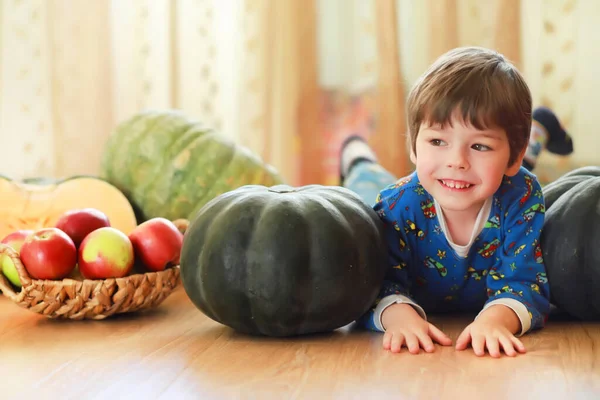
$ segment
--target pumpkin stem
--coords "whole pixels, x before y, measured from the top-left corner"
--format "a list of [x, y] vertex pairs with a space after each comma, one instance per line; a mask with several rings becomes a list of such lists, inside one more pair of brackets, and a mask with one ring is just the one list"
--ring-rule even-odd
[[177, 219], [172, 221], [179, 231], [183, 234], [185, 233], [189, 226], [189, 220], [181, 218], [182, 219]]
[[297, 191], [296, 188], [288, 186], [289, 185], [277, 185], [270, 187], [267, 189], [269, 192], [280, 193], [293, 193]]

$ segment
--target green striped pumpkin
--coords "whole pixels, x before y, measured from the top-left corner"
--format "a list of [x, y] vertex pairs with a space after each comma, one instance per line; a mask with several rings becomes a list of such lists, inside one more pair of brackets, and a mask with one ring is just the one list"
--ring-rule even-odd
[[187, 117], [183, 112], [176, 110], [152, 110], [142, 112], [119, 124], [108, 140], [103, 152], [100, 175], [122, 191], [132, 204], [139, 222], [158, 216], [173, 220], [179, 218], [191, 219], [204, 204], [220, 194], [248, 184], [256, 184], [268, 186], [284, 183], [277, 171], [248, 149], [237, 144], [221, 134]]

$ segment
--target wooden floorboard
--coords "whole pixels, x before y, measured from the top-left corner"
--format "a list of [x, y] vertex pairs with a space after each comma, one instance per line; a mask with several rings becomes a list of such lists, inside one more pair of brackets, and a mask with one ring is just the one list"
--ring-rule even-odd
[[[553, 318], [544, 330], [523, 337], [528, 353], [512, 358], [476, 357], [471, 350], [460, 352], [439, 346], [433, 354], [391, 354], [381, 349], [381, 334], [345, 327], [332, 333], [288, 339], [258, 338], [240, 334], [209, 319], [196, 309], [180, 288], [156, 310], [102, 321], [53, 321], [18, 307], [7, 298], [0, 297], [0, 399], [79, 399], [108, 398], [223, 399], [228, 398], [269, 399], [513, 399], [600, 399], [600, 323], [586, 323], [565, 319]], [[432, 316], [431, 320], [455, 339], [472, 316]]]

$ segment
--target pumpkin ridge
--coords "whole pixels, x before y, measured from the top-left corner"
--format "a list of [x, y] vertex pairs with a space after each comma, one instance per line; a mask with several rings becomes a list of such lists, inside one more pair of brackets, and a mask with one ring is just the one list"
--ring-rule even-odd
[[[206, 162], [201, 155], [206, 152], [210, 152], [214, 144], [204, 131], [202, 134], [198, 135], [183, 148], [178, 153], [172, 160], [172, 173], [156, 180], [162, 182], [169, 187], [165, 193], [165, 197], [172, 199], [171, 207], [167, 210], [167, 214], [175, 218], [179, 216], [184, 216], [188, 218], [196, 213], [186, 213], [181, 207], [188, 208], [197, 203], [197, 198], [198, 186], [196, 185], [197, 173]], [[153, 210], [157, 213], [160, 210]], [[188, 182], [194, 182], [193, 185]]]
[[[350, 218], [345, 209], [345, 205], [330, 198], [315, 188], [306, 193], [310, 200], [321, 207], [322, 218], [309, 218], [309, 235], [319, 241], [329, 238], [336, 238], [332, 247], [339, 253], [339, 257], [334, 257], [339, 261], [337, 269], [347, 268], [343, 264], [344, 257], [351, 259], [355, 258], [359, 260], [358, 265], [347, 264], [348, 270], [358, 275], [362, 274], [361, 268], [364, 263], [364, 254], [353, 245], [357, 239], [357, 232], [351, 229]], [[348, 313], [349, 309], [354, 309], [355, 304], [351, 304], [347, 309], [339, 307], [344, 299], [325, 293], [333, 301], [328, 305], [342, 310], [339, 314], [334, 316], [325, 313], [321, 314], [320, 309], [312, 310], [308, 307], [304, 308], [313, 312], [311, 324], [315, 325], [317, 316], [321, 317], [320, 325], [313, 328], [320, 330], [329, 323], [332, 318], [338, 320], [340, 325], [352, 318]], [[308, 265], [312, 266], [311, 275], [320, 278], [316, 283], [313, 278], [313, 284], [317, 285], [325, 279], [337, 280], [340, 275], [339, 271], [335, 271], [328, 277], [324, 277], [321, 270], [328, 271], [322, 268], [319, 262], [322, 257], [318, 252], [320, 246], [315, 246], [313, 240], [310, 253], [311, 261]], [[324, 300], [318, 299], [317, 304], [322, 306]], [[335, 250], [329, 247], [328, 253]], [[313, 207], [310, 213], [316, 213]], [[354, 302], [360, 297], [356, 295]]]
[[253, 184], [260, 184], [268, 187], [283, 182], [278, 173], [273, 167], [259, 159], [257, 155], [251, 151], [246, 146], [243, 153], [249, 160], [249, 168], [245, 171], [248, 176], [247, 181], [243, 180], [238, 177], [237, 182], [249, 182]]
[[[179, 209], [194, 204], [196, 192], [198, 191], [198, 185], [193, 185], [195, 190], [190, 190], [190, 185], [186, 182], [192, 182], [192, 179], [197, 175], [198, 166], [202, 166], [206, 162], [200, 157], [195, 157], [196, 152], [202, 153], [209, 150], [213, 144], [204, 134], [198, 134], [173, 158], [169, 168], [173, 171], [169, 174], [162, 174], [156, 177], [155, 191], [143, 193], [136, 193], [135, 195], [141, 198], [143, 197], [144, 201], [140, 206], [150, 215], [160, 215], [172, 220], [183, 217], [188, 219], [192, 214], [185, 214]], [[171, 205], [167, 210], [162, 209], [162, 205], [168, 200], [166, 199], [170, 199]]]
[[[220, 322], [220, 317], [211, 305], [212, 303], [203, 302], [199, 300], [205, 296], [210, 292], [210, 288], [206, 288], [203, 280], [205, 272], [208, 268], [203, 267], [207, 262], [204, 260], [211, 255], [204, 252], [206, 244], [203, 238], [207, 237], [215, 220], [223, 211], [225, 207], [216, 210], [216, 214], [209, 212], [203, 214], [191, 221], [185, 234], [181, 252], [180, 268], [183, 285], [190, 298], [198, 308], [209, 317], [215, 321]], [[190, 252], [188, 248], [197, 248], [197, 258], [190, 260], [187, 256]], [[216, 202], [207, 203], [205, 210], [207, 211], [211, 210], [217, 206]], [[194, 268], [202, 269], [203, 274], [194, 274]]]
[[[301, 199], [288, 199], [284, 194], [267, 192], [259, 195], [254, 201], [260, 204], [262, 197], [264, 204], [255, 223], [251, 242], [246, 255], [248, 269], [253, 272], [247, 281], [247, 291], [253, 290], [254, 294], [250, 298], [251, 314], [255, 316], [254, 321], [260, 333], [266, 335], [285, 336], [296, 334], [298, 329], [306, 320], [306, 302], [310, 295], [310, 289], [313, 283], [308, 270], [312, 254], [312, 239], [309, 225], [302, 212], [307, 207]], [[293, 232], [295, 244], [281, 243], [288, 236], [285, 232]], [[268, 270], [273, 262], [281, 267], [274, 270]], [[289, 299], [288, 304], [280, 304], [281, 297]], [[277, 235], [271, 233], [274, 225], [277, 226]], [[266, 277], [280, 284], [269, 284]]]
[[[260, 279], [261, 275], [252, 265], [253, 262], [259, 266], [265, 264], [262, 258], [265, 254], [270, 252], [271, 242], [268, 237], [265, 245], [257, 239], [256, 232], [264, 227], [261, 224], [267, 225], [266, 221], [270, 211], [273, 207], [277, 206], [275, 197], [265, 188], [257, 186], [253, 188], [248, 186], [248, 192], [245, 197], [255, 196], [252, 200], [258, 204], [253, 214], [257, 215], [253, 222], [251, 230], [253, 233], [244, 252], [244, 259], [247, 261], [244, 273], [245, 281], [243, 287], [249, 294], [247, 304], [248, 309], [251, 316], [252, 327], [239, 327], [250, 332], [253, 330], [267, 335], [272, 330], [273, 319], [259, 318], [265, 314], [264, 305], [259, 300], [265, 300], [266, 305], [272, 303], [272, 299], [266, 297], [260, 292], [260, 287], [268, 284], [264, 282], [253, 283], [250, 278], [255, 275]], [[249, 279], [247, 271], [252, 270], [253, 274]], [[260, 199], [264, 199], [264, 204], [260, 204]], [[269, 326], [267, 330], [263, 329], [265, 325]], [[275, 322], [277, 325], [277, 318], [275, 318]]]
[[[191, 161], [186, 166], [186, 168], [180, 169], [181, 175], [176, 172], [169, 176], [168, 174], [163, 180], [168, 179], [168, 183], [173, 187], [171, 194], [171, 206], [167, 213], [172, 216], [171, 220], [184, 214], [184, 209], [187, 209], [185, 213], [185, 218], [191, 218], [201, 208], [207, 203], [201, 202], [206, 195], [212, 196], [210, 188], [203, 179], [203, 175], [199, 175], [198, 172], [207, 162], [203, 154], [217, 154], [221, 146], [208, 135], [202, 135], [189, 146], [192, 146], [189, 153]], [[150, 211], [155, 212], [159, 211], [155, 208], [160, 206], [161, 202], [157, 202], [156, 207]]]
[[[145, 130], [138, 126], [147, 127], [149, 122], [146, 114], [137, 116], [118, 125], [115, 131], [109, 138], [106, 144], [101, 165], [103, 166], [101, 176], [108, 180], [122, 191], [135, 206], [135, 202], [131, 196], [131, 182], [129, 178], [125, 177], [123, 171], [127, 171], [130, 164], [135, 157], [129, 149], [129, 153], [132, 157], [128, 157], [124, 154]], [[158, 118], [151, 120], [153, 126], [159, 123]], [[120, 169], [121, 174], [117, 174]]]
[[[159, 215], [172, 220], [188, 216], [175, 215], [168, 213], [161, 213], [155, 206], [151, 205], [153, 196], [155, 198], [159, 208], [165, 203], [165, 198], [170, 198], [173, 194], [173, 188], [172, 179], [168, 179], [166, 183], [164, 178], [158, 178], [144, 181], [142, 178], [140, 185], [135, 186], [135, 193], [143, 209], [149, 209], [153, 215]], [[170, 138], [175, 137], [177, 138], [171, 141], [163, 153], [163, 157], [160, 157], [156, 167], [151, 175], [157, 176], [156, 171], [165, 171], [171, 167], [175, 169], [174, 162], [180, 154], [186, 150], [188, 146], [205, 136], [205, 132], [196, 130], [194, 125], [186, 124], [188, 125], [179, 126], [179, 130], [170, 132], [169, 133]], [[163, 190], [157, 190], [158, 185], [168, 183], [168, 187]], [[178, 151], [170, 157], [172, 149], [182, 147]]]
[[263, 178], [266, 171], [254, 162], [255, 158], [248, 155], [250, 154], [245, 148], [239, 147], [235, 147], [232, 157], [227, 163], [225, 168], [221, 169], [219, 175], [214, 181], [210, 188], [210, 195], [213, 196], [244, 185], [244, 182], [260, 182]]
[[[165, 132], [170, 133], [169, 129], [178, 130], [191, 124], [179, 113], [174, 113], [164, 114], [157, 112], [152, 114], [154, 120], [147, 121], [143, 128], [134, 135], [134, 147], [137, 157], [144, 157], [148, 155], [144, 150], [144, 144], [148, 142], [148, 137], [153, 135], [157, 132], [160, 132], [159, 137], [165, 137]], [[125, 139], [128, 135], [128, 133], [124, 133], [123, 136]], [[124, 156], [129, 157], [128, 153]]]
[[[105, 172], [105, 177], [110, 177], [111, 179], [114, 175], [113, 169], [113, 165], [111, 161], [114, 157], [114, 151], [119, 147], [113, 144], [120, 139], [116, 134], [111, 134], [107, 139], [104, 148], [105, 149], [101, 157], [101, 170]], [[128, 121], [131, 125], [137, 123], [140, 119], [144, 118], [143, 114], [137, 114]]]
[[[353, 208], [352, 212], [360, 214], [360, 215], [364, 221], [370, 225], [368, 226], [374, 230], [372, 231], [377, 231], [380, 229], [372, 219], [370, 219], [368, 214], [364, 207], [367, 206], [371, 210], [370, 206], [365, 203], [360, 197], [356, 196], [353, 200]], [[329, 193], [324, 196], [326, 198], [335, 205], [338, 206], [342, 203], [347, 206], [350, 196], [346, 195], [346, 196], [341, 192], [334, 189]]]
[[[246, 265], [235, 264], [236, 274], [227, 276], [228, 281], [222, 282], [226, 288], [235, 287], [238, 293], [251, 292], [255, 295], [259, 295], [260, 283], [258, 289], [249, 288], [248, 277], [249, 263], [251, 259], [249, 253], [254, 251], [253, 242], [253, 236], [245, 237], [244, 232], [255, 232], [266, 207], [256, 202], [249, 206], [245, 201], [247, 196], [232, 196], [222, 206], [212, 220], [206, 231], [207, 242], [205, 247], [210, 247], [214, 239], [216, 246], [233, 247], [232, 251], [223, 253], [242, 254], [246, 256], [237, 258], [239, 264], [246, 261]], [[256, 304], [251, 299], [240, 296], [236, 300], [236, 310], [231, 310], [229, 306], [225, 308], [230, 312], [241, 316], [248, 315], [261, 315], [255, 311]], [[212, 288], [206, 288], [205, 293], [209, 303], [212, 296], [212, 302], [219, 304], [222, 290]], [[218, 268], [222, 263], [211, 263], [205, 258], [206, 275], [210, 275], [210, 268]], [[213, 309], [214, 315], [221, 321], [231, 318], [232, 314], [224, 315]], [[249, 331], [256, 329], [258, 321], [254, 321], [254, 327], [240, 326], [236, 328], [242, 331]], [[258, 207], [258, 217], [254, 217], [255, 213], [247, 211], [248, 207]], [[240, 218], [231, 218], [230, 215], [235, 215], [239, 212]], [[239, 226], [247, 222], [247, 226]], [[218, 236], [221, 232], [224, 237]], [[238, 234], [240, 239], [236, 240]]]
[[561, 179], [576, 176], [585, 175], [589, 176], [596, 177], [600, 176], [600, 166], [589, 165], [587, 166], [583, 166], [567, 172], [559, 178]]
[[[214, 197], [216, 194], [214, 190], [215, 183], [222, 178], [227, 168], [231, 163], [235, 156], [237, 152], [236, 148], [230, 143], [225, 143], [221, 142], [222, 146], [219, 147], [219, 150], [221, 150], [221, 154], [218, 154], [216, 149], [214, 155], [218, 155], [219, 162], [219, 166], [221, 166], [216, 173], [206, 178], [206, 186], [208, 189], [198, 198], [197, 203], [202, 204], [206, 198]], [[218, 139], [217, 135], [212, 134], [214, 139]]]
[[593, 177], [589, 175], [573, 175], [568, 177], [564, 177], [559, 180], [554, 181], [544, 187], [543, 191], [544, 197], [544, 202], [546, 209], [550, 208], [560, 197], [571, 189], [578, 184]]
[[[176, 138], [173, 140], [169, 140], [167, 147], [162, 149], [162, 155], [165, 156], [156, 163], [156, 170], [163, 170], [166, 164], [170, 163], [172, 161], [171, 156], [175, 156], [179, 154], [180, 151], [175, 154], [171, 155], [171, 150], [181, 143], [184, 139], [188, 139], [184, 136], [190, 132], [195, 132], [194, 126], [188, 123], [177, 127], [176, 130], [167, 132], [165, 134], [169, 139]], [[156, 181], [152, 179], [147, 185], [147, 187], [141, 186], [140, 189], [143, 190], [152, 188], [152, 184]], [[193, 140], [197, 137], [192, 137], [191, 140]], [[155, 159], [151, 157], [153, 160]]]
[[[383, 227], [378, 217], [372, 209], [358, 196], [351, 196], [355, 193], [348, 193], [345, 198], [343, 190], [332, 190], [321, 194], [322, 198], [330, 202], [342, 215], [345, 220], [349, 233], [352, 237], [350, 242], [369, 243], [374, 243], [380, 246], [380, 252], [387, 254], [385, 247], [380, 238], [384, 236]], [[381, 274], [375, 278], [379, 281], [384, 279], [386, 263], [379, 266], [370, 264], [376, 260], [369, 260], [367, 255], [363, 252], [359, 252], [355, 255], [359, 261], [357, 265], [351, 267], [361, 275], [369, 277], [370, 275], [365, 273], [368, 268], [380, 268]], [[379, 287], [371, 293], [365, 293], [363, 298], [374, 298], [377, 296]], [[372, 304], [363, 303], [362, 305], [365, 313]], [[352, 230], [350, 226], [360, 226], [359, 230]], [[367, 286], [371, 286], [370, 282], [364, 282]], [[361, 307], [358, 303], [355, 307]]]
[[[244, 185], [244, 182], [252, 182], [260, 178], [262, 173], [259, 169], [255, 169], [251, 164], [246, 167], [244, 163], [240, 161], [245, 159], [245, 155], [237, 151], [236, 151], [226, 168], [222, 170], [219, 176], [211, 187], [211, 192], [215, 195], [232, 189], [227, 188], [237, 188]], [[258, 172], [258, 177], [256, 173], [256, 172]]]
[[[162, 163], [164, 164], [163, 168], [171, 168], [174, 170], [179, 170], [188, 165], [191, 154], [199, 146], [198, 142], [203, 142], [208, 140], [204, 137], [207, 131], [199, 130], [196, 126], [192, 125], [189, 129], [184, 132], [165, 152], [166, 159], [167, 157], [170, 163]], [[168, 192], [170, 195], [174, 194], [174, 190], [179, 186], [173, 184], [173, 180], [171, 179]], [[185, 163], [181, 162], [185, 159]], [[171, 150], [176, 149], [175, 152]]]
[[[140, 118], [135, 117], [131, 120], [127, 120], [118, 126], [116, 130], [111, 136], [115, 140], [110, 142], [108, 148], [113, 149], [112, 156], [107, 162], [116, 173], [108, 178], [117, 182], [122, 182], [117, 186], [122, 190], [133, 183], [129, 180], [123, 181], [125, 178], [123, 174], [118, 174], [119, 170], [127, 170], [130, 163], [134, 161], [137, 155], [131, 153], [132, 146], [137, 151], [139, 151], [139, 143], [148, 132], [152, 132], [156, 126], [162, 122], [160, 113], [147, 112], [140, 114]], [[119, 166], [119, 163], [124, 164]]]
[[[135, 174], [130, 175], [135, 178], [135, 182], [132, 182], [132, 192], [136, 193], [136, 201], [143, 205], [147, 204], [147, 197], [150, 189], [157, 179], [150, 179], [156, 176], [157, 172], [161, 171], [163, 166], [160, 160], [164, 160], [164, 154], [162, 147], [155, 144], [166, 142], [171, 145], [174, 137], [182, 132], [188, 131], [191, 126], [187, 121], [180, 119], [175, 119], [163, 118], [160, 124], [151, 129], [146, 130], [138, 142], [139, 143], [134, 153], [135, 161], [134, 159]], [[154, 135], [149, 139], [143, 139], [148, 135]], [[161, 132], [155, 135], [154, 131]]]
[[[380, 247], [380, 251], [387, 256], [387, 245], [380, 239], [384, 236], [384, 230], [382, 221], [372, 207], [362, 200], [359, 195], [353, 192], [345, 194], [343, 188], [332, 191], [332, 196], [335, 196], [337, 203], [347, 205], [350, 199], [352, 199], [352, 211], [346, 209], [341, 207], [340, 208], [348, 220], [351, 221], [351, 225], [363, 225], [359, 231], [354, 233], [360, 236], [359, 240], [362, 242], [369, 242], [374, 243]], [[382, 281], [385, 274], [387, 263], [387, 258], [384, 265], [381, 268], [381, 276], [376, 278]], [[365, 270], [371, 264], [372, 260], [364, 258], [365, 266]], [[377, 296], [378, 290], [372, 294], [374, 299]], [[371, 265], [371, 268], [376, 267]], [[348, 198], [346, 202], [343, 201]]]
[[[113, 163], [121, 166], [118, 168], [129, 173], [122, 173], [117, 176], [113, 176], [112, 180], [126, 195], [132, 204], [139, 210], [140, 216], [140, 222], [149, 218], [144, 209], [145, 199], [145, 193], [139, 189], [147, 180], [143, 179], [146, 174], [151, 174], [155, 173], [156, 169], [152, 164], [153, 158], [150, 158], [142, 144], [149, 142], [148, 135], [155, 135], [158, 130], [163, 134], [170, 129], [176, 129], [187, 123], [177, 114], [169, 114], [153, 113], [150, 120], [146, 119], [141, 120], [137, 130], [129, 128], [126, 122], [118, 128], [116, 133], [122, 140], [116, 144], [122, 149], [123, 153], [117, 153], [112, 160]], [[150, 164], [151, 171], [148, 170], [147, 164]]]

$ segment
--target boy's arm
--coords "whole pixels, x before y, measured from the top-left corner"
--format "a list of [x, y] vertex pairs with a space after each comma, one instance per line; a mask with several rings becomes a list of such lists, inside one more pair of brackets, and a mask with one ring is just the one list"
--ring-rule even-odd
[[544, 201], [540, 185], [536, 180], [531, 178], [531, 194], [524, 193], [522, 197], [513, 201], [506, 212], [503, 242], [499, 244], [493, 256], [497, 258], [496, 266], [489, 271], [487, 276], [488, 300], [476, 319], [484, 313], [490, 306], [500, 304], [512, 309], [520, 321], [520, 330], [516, 336], [520, 336], [532, 329], [538, 329], [544, 326], [549, 310], [549, 289], [540, 244], [541, 231], [543, 227], [545, 214]]
[[426, 315], [422, 307], [417, 304], [409, 295], [409, 290], [410, 284], [409, 279], [408, 264], [410, 261], [410, 252], [407, 238], [400, 225], [393, 219], [391, 211], [386, 201], [379, 196], [373, 208], [382, 220], [384, 227], [384, 238], [388, 251], [388, 265], [385, 279], [379, 294], [372, 308], [357, 320], [358, 325], [368, 329], [377, 331], [384, 332], [385, 328], [382, 323], [382, 315], [384, 310], [391, 305], [399, 303], [404, 303], [411, 304], [423, 319], [426, 319]]

